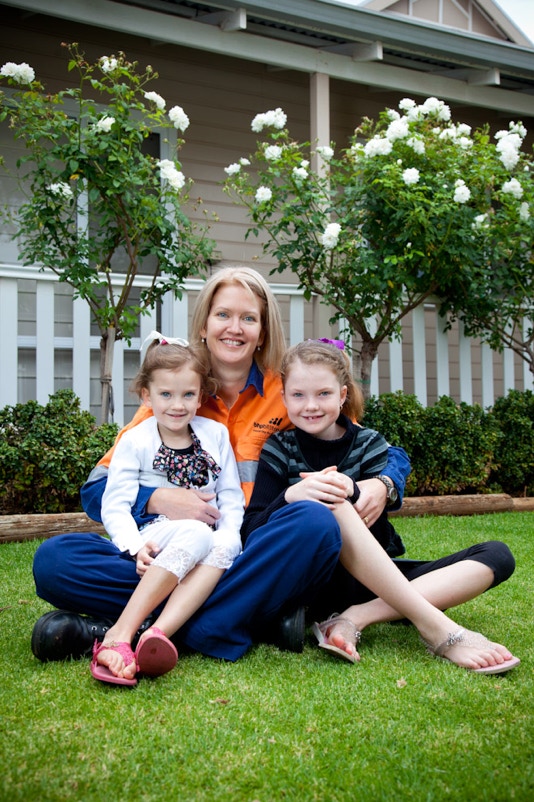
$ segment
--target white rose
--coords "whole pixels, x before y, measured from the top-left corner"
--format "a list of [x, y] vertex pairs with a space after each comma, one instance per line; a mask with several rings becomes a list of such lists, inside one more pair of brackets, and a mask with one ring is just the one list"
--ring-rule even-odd
[[48, 186], [50, 192], [55, 195], [61, 196], [64, 198], [69, 198], [73, 196], [73, 192], [69, 185], [65, 182], [56, 182], [58, 183], [53, 183]]
[[339, 237], [341, 230], [340, 224], [336, 223], [329, 223], [326, 227], [324, 232], [321, 237], [321, 241], [323, 246], [325, 250], [331, 250], [337, 245]]
[[178, 171], [173, 161], [166, 159], [157, 162], [157, 165], [160, 169], [161, 177], [166, 180], [174, 190], [178, 191], [182, 189], [185, 184], [185, 177], [181, 171]]
[[105, 116], [100, 119], [95, 123], [94, 127], [96, 131], [108, 133], [115, 122], [115, 118], [110, 116]]
[[403, 171], [402, 177], [405, 184], [410, 185], [418, 183], [420, 176], [419, 170], [415, 168], [409, 168]]
[[392, 143], [389, 139], [377, 136], [374, 137], [374, 138], [368, 141], [364, 147], [365, 156], [372, 157], [379, 155], [388, 155], [392, 150]]
[[524, 191], [522, 186], [516, 178], [513, 178], [503, 184], [502, 189], [503, 193], [511, 194], [518, 199], [522, 197]]
[[385, 137], [392, 142], [398, 139], [402, 139], [408, 136], [409, 132], [408, 121], [404, 118], [399, 119], [394, 119], [389, 125], [386, 131]]
[[407, 145], [411, 147], [417, 154], [421, 155], [425, 153], [425, 144], [423, 140], [415, 137], [411, 137], [411, 138], [407, 140]]
[[282, 147], [275, 145], [270, 145], [265, 148], [264, 155], [267, 160], [275, 160], [279, 159], [282, 154]]
[[100, 67], [103, 73], [108, 73], [114, 71], [118, 65], [118, 60], [114, 57], [109, 57], [105, 56], [100, 59]]
[[519, 212], [519, 216], [521, 220], [526, 222], [530, 217], [529, 203], [523, 202], [520, 206]]
[[262, 131], [265, 127], [272, 127], [280, 130], [284, 128], [287, 120], [287, 116], [281, 108], [258, 114], [253, 118], [251, 125], [252, 131], [257, 133]]
[[455, 182], [455, 190], [453, 200], [458, 203], [466, 203], [471, 196], [471, 192], [463, 180], [460, 179]]
[[187, 115], [184, 111], [182, 107], [178, 106], [174, 106], [169, 110], [168, 115], [175, 128], [176, 128], [182, 132], [186, 130], [190, 123], [189, 119]]
[[35, 78], [35, 72], [32, 67], [25, 62], [18, 64], [11, 62], [7, 62], [0, 70], [0, 74], [4, 77], [10, 77], [18, 83], [21, 84], [28, 84], [33, 82]]
[[269, 188], [264, 186], [260, 186], [257, 190], [255, 196], [256, 202], [260, 203], [267, 202], [272, 199], [272, 192]]
[[224, 171], [230, 176], [234, 175], [240, 172], [241, 168], [241, 164], [237, 163], [233, 163], [228, 166], [224, 168]]
[[162, 96], [155, 92], [151, 91], [144, 94], [145, 99], [154, 102], [157, 107], [161, 110], [165, 109], [166, 101]]
[[334, 150], [329, 146], [317, 146], [316, 151], [324, 160], [328, 161], [332, 159], [334, 155]]
[[308, 176], [308, 171], [303, 167], [295, 167], [293, 170], [293, 175], [296, 180], [303, 180], [307, 178]]

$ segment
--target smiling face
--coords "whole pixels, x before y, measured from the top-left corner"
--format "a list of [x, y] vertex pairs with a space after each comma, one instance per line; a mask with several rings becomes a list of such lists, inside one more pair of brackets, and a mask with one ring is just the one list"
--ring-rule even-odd
[[304, 364], [297, 358], [291, 365], [286, 375], [283, 395], [289, 418], [296, 427], [320, 439], [329, 440], [340, 438], [344, 430], [336, 424], [347, 393], [347, 386], [341, 386], [333, 370], [324, 364]]
[[143, 403], [152, 410], [157, 421], [160, 434], [164, 443], [170, 447], [178, 448], [185, 447], [190, 444], [189, 423], [196, 413], [201, 403], [201, 377], [186, 363], [177, 370], [163, 369], [154, 369], [148, 388], [143, 388], [141, 395]]
[[241, 369], [244, 373], [250, 370], [256, 348], [261, 345], [264, 339], [262, 329], [262, 308], [260, 299], [239, 284], [222, 285], [214, 295], [205, 326], [200, 332], [210, 353], [211, 363], [215, 375], [220, 375], [223, 368]]

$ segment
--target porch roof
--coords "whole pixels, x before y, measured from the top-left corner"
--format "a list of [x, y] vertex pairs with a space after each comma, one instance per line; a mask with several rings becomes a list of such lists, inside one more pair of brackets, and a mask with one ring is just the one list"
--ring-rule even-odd
[[374, 89], [387, 89], [424, 96], [433, 95], [455, 102], [530, 117], [534, 115], [534, 48], [507, 41], [439, 27], [430, 23], [386, 15], [364, 8], [316, 0], [215, 0], [209, 2], [191, 2], [187, 0], [88, 0], [8, 0], [3, 5], [141, 36], [155, 41], [175, 44], [262, 63], [274, 68], [326, 74], [330, 77], [366, 85]]

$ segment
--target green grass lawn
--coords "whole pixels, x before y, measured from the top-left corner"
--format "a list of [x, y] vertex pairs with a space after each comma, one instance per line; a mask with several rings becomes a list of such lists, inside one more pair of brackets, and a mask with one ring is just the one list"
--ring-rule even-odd
[[33, 623], [51, 607], [35, 597], [30, 566], [37, 542], [1, 544], [0, 621], [1, 802], [65, 800], [225, 800], [269, 802], [276, 800], [418, 800], [531, 800], [534, 796], [534, 673], [533, 623], [534, 513], [512, 513], [462, 518], [399, 519], [396, 524], [407, 545], [409, 557], [434, 557], [481, 540], [504, 539], [518, 560], [516, 572], [506, 584], [453, 612], [456, 621], [502, 641], [523, 661], [517, 670], [505, 675], [479, 676], [427, 655], [413, 627], [384, 624], [365, 631], [360, 647], [362, 662], [354, 666], [334, 659], [316, 647], [310, 637], [302, 655], [280, 652], [275, 646], [259, 645], [235, 665], [193, 655], [182, 657], [174, 671], [158, 680], [142, 680], [134, 690], [99, 684], [90, 677], [87, 661], [42, 664], [33, 657], [29, 645]]

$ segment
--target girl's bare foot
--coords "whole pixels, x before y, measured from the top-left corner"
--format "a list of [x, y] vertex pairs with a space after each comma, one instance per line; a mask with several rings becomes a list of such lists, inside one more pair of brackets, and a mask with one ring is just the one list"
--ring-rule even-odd
[[360, 656], [356, 648], [356, 646], [361, 637], [361, 633], [352, 621], [346, 617], [338, 616], [335, 615], [320, 624], [316, 623], [313, 626], [313, 630], [319, 642], [320, 647], [338, 656], [353, 662], [360, 661]]
[[509, 670], [519, 665], [520, 660], [514, 657], [507, 648], [499, 644], [491, 642], [479, 633], [464, 629], [460, 629], [452, 633], [443, 641], [435, 646], [424, 641], [429, 651], [433, 654], [447, 659], [459, 666], [481, 673], [501, 673]]
[[122, 642], [118, 642], [112, 639], [106, 640], [105, 638], [96, 656], [96, 662], [101, 665], [109, 669], [114, 676], [121, 677], [128, 679], [133, 679], [137, 672], [137, 666], [134, 654], [129, 644]]

